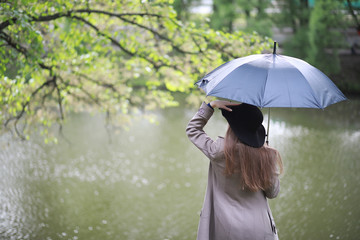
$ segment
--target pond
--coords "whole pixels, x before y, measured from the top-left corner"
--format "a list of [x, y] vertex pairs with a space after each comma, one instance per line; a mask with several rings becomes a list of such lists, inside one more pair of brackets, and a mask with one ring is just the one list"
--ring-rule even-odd
[[[43, 139], [34, 136], [28, 141], [19, 141], [7, 133], [0, 135], [0, 239], [84, 239], [89, 240], [140, 239], [195, 239], [207, 180], [208, 160], [189, 142], [185, 134], [185, 126], [197, 109], [179, 107], [156, 112], [158, 124], [152, 124], [144, 120], [134, 120], [128, 131], [122, 130], [106, 129], [104, 118], [83, 113], [71, 116], [63, 131], [66, 139], [59, 137], [59, 144], [44, 144]], [[281, 178], [281, 192], [277, 199], [269, 200], [278, 229], [280, 239], [356, 239], [360, 233], [360, 194], [359, 189], [360, 171], [360, 99], [355, 99], [333, 105], [324, 110], [308, 109], [271, 109], [270, 145], [278, 149], [282, 155], [285, 171]], [[210, 136], [223, 135], [227, 126], [218, 110], [205, 128]], [[264, 109], [265, 125], [267, 118], [267, 109]]]

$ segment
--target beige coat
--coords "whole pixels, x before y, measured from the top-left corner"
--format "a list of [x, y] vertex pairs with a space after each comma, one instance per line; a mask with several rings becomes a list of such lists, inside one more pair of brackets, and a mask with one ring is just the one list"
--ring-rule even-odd
[[224, 139], [220, 137], [214, 141], [204, 132], [203, 128], [214, 112], [210, 107], [203, 103], [198, 111], [190, 121], [186, 129], [186, 132], [191, 142], [203, 152], [210, 160], [208, 176], [208, 184], [202, 210], [200, 216], [197, 239], [202, 240], [214, 239], [215, 240], [258, 240], [277, 239], [277, 234], [271, 211], [266, 198], [274, 198], [278, 195], [279, 189], [279, 181], [278, 176], [274, 177], [275, 181], [272, 188], [265, 191], [252, 192], [240, 190], [239, 181], [239, 177], [237, 174], [227, 177], [224, 174], [225, 163], [223, 150], [224, 148]]

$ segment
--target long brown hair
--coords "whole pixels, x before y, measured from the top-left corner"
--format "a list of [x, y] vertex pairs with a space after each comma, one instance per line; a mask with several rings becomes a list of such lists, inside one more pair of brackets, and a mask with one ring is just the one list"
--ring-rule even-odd
[[282, 173], [283, 169], [282, 161], [280, 155], [277, 150], [266, 146], [265, 145], [259, 148], [254, 148], [241, 143], [229, 126], [225, 138], [224, 151], [226, 163], [225, 174], [229, 176], [235, 173], [240, 173], [240, 184], [242, 188], [254, 192], [260, 190], [265, 190], [271, 187], [273, 178], [276, 173]]

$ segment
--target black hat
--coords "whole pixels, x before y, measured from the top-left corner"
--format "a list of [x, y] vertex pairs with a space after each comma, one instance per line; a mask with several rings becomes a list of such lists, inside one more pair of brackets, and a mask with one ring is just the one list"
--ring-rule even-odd
[[247, 145], [255, 148], [259, 148], [263, 146], [265, 141], [265, 129], [262, 123], [263, 119], [263, 115], [259, 108], [255, 106], [243, 103], [235, 106], [229, 106], [232, 110], [231, 112], [223, 109], [221, 109], [223, 115], [229, 123], [230, 127], [241, 142]]

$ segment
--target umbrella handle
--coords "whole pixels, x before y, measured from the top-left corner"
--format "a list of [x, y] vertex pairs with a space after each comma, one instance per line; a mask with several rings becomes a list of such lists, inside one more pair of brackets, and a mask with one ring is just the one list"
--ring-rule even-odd
[[266, 140], [266, 144], [269, 145], [269, 139], [268, 141], [269, 136], [269, 132], [270, 120], [270, 106], [268, 109], [268, 121], [267, 125]]

